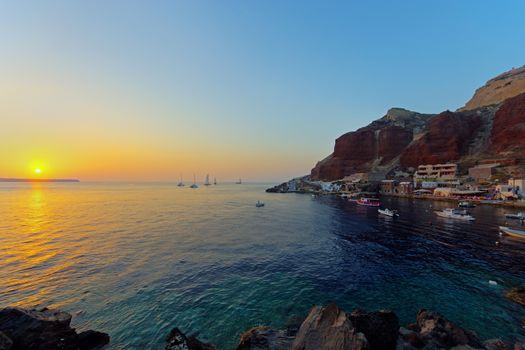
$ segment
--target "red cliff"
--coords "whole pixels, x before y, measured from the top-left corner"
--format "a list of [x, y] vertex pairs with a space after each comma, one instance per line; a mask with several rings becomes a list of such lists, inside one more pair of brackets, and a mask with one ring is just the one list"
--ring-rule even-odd
[[514, 69], [488, 81], [483, 88], [478, 89], [472, 100], [463, 108], [455, 112], [446, 111], [437, 115], [421, 114], [398, 108], [390, 109], [385, 116], [358, 130], [344, 134], [336, 140], [333, 154], [317, 163], [311, 172], [312, 179], [333, 181], [358, 172], [366, 172], [380, 177], [395, 170], [405, 170], [423, 164], [455, 162], [463, 166], [470, 166], [485, 159], [496, 159], [502, 162], [508, 159], [518, 164], [520, 159], [525, 158], [525, 83], [525, 66], [519, 69]]
[[431, 119], [427, 132], [420, 138], [414, 142], [401, 153], [400, 160], [400, 164], [402, 168], [413, 167], [423, 164], [434, 164], [450, 162], [457, 162], [464, 155], [476, 132], [482, 123], [481, 118], [477, 115], [466, 115], [462, 113], [446, 111]]
[[518, 156], [525, 157], [525, 93], [506, 100], [495, 114], [491, 137], [492, 150], [496, 153], [504, 152], [509, 156], [515, 154]]

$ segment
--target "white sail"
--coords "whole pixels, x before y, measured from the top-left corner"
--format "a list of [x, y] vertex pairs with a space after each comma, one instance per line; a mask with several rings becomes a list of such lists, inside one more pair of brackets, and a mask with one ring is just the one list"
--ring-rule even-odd
[[205, 186], [209, 186], [210, 185], [209, 178], [209, 174], [207, 174], [205, 180], [204, 184]]

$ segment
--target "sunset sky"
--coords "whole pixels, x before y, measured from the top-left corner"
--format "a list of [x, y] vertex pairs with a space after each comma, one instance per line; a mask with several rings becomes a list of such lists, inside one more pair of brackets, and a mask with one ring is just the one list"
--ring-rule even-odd
[[510, 68], [525, 65], [525, 46], [515, 38], [525, 38], [525, 1], [282, 1], [4, 1], [0, 5], [0, 177], [72, 177], [84, 180], [178, 180], [179, 173], [189, 180], [194, 172], [201, 180], [206, 173], [225, 182], [241, 177], [247, 181], [280, 181], [308, 173], [316, 162], [331, 153], [335, 138], [382, 116], [389, 107], [402, 107], [422, 112], [436, 112], [461, 107], [486, 80]]

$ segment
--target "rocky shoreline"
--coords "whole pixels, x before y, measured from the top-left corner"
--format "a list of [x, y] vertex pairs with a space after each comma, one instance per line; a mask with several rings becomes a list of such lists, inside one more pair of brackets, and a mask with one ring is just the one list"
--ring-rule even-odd
[[[305, 320], [294, 320], [287, 325], [286, 329], [277, 330], [266, 326], [259, 326], [249, 329], [241, 335], [239, 343], [235, 350], [411, 350], [432, 350], [443, 349], [466, 350], [473, 349], [496, 350], [525, 350], [525, 343], [515, 340], [493, 339], [482, 341], [474, 332], [463, 329], [436, 312], [422, 309], [417, 312], [415, 322], [401, 327], [397, 315], [389, 310], [368, 311], [357, 309], [348, 314], [334, 303], [324, 306], [313, 306]], [[19, 308], [5, 308], [0, 311], [0, 350], [91, 350], [108, 348], [109, 340], [108, 334], [91, 330], [79, 333], [70, 327], [71, 314], [56, 310], [31, 310]], [[166, 337], [165, 350], [217, 350], [213, 344], [205, 343], [193, 336], [188, 336], [175, 327]], [[525, 301], [525, 288], [518, 288], [507, 296], [517, 302]]]
[[[318, 306], [313, 307], [304, 321], [298, 325], [291, 325], [282, 331], [263, 326], [255, 327], [242, 334], [236, 350], [387, 350], [447, 349], [462, 350], [476, 349], [495, 350], [525, 350], [525, 343], [500, 339], [493, 339], [481, 341], [475, 333], [464, 329], [454, 324], [439, 313], [423, 309], [418, 311], [415, 322], [401, 328], [397, 315], [389, 310], [381, 310], [370, 312], [362, 310], [355, 310], [349, 314], [333, 303], [324, 307]], [[213, 345], [202, 343], [193, 337], [188, 338], [177, 329], [174, 329], [167, 338], [166, 350], [214, 350]]]
[[77, 333], [75, 329], [70, 327], [71, 320], [72, 316], [68, 313], [57, 310], [51, 310], [46, 308], [38, 310], [13, 307], [0, 310], [0, 350], [59, 350], [87, 350], [100, 349], [109, 343], [110, 339], [108, 334], [91, 330]]

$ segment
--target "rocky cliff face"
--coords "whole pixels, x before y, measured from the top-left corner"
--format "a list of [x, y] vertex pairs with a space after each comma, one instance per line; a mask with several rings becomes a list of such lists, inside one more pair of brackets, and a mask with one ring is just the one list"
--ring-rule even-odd
[[486, 85], [478, 90], [473, 98], [464, 108], [454, 112], [446, 111], [436, 115], [418, 113], [399, 108], [390, 109], [385, 116], [363, 128], [342, 135], [336, 140], [333, 154], [317, 163], [311, 172], [311, 179], [317, 180], [333, 181], [358, 172], [365, 172], [383, 175], [395, 169], [415, 168], [419, 165], [449, 162], [455, 162], [465, 166], [472, 166], [476, 161], [488, 158], [508, 159], [520, 159], [525, 157], [525, 66], [519, 69], [514, 69], [490, 80]]
[[525, 65], [519, 68], [515, 68], [496, 77], [490, 80], [482, 87], [476, 90], [474, 95], [461, 110], [470, 110], [489, 105], [499, 104], [509, 98], [519, 95], [525, 91]]
[[491, 143], [493, 152], [500, 153], [508, 157], [524, 157], [525, 143], [525, 93], [509, 99], [504, 102], [495, 114], [491, 137]]
[[393, 164], [397, 164], [397, 159], [402, 151], [424, 130], [433, 115], [427, 114], [422, 114], [398, 108], [394, 108], [388, 111], [384, 117], [359, 130], [342, 135], [336, 141], [333, 154], [318, 163], [311, 173], [312, 179], [325, 180], [335, 180], [356, 172], [367, 172], [373, 170], [380, 172], [389, 171]]

